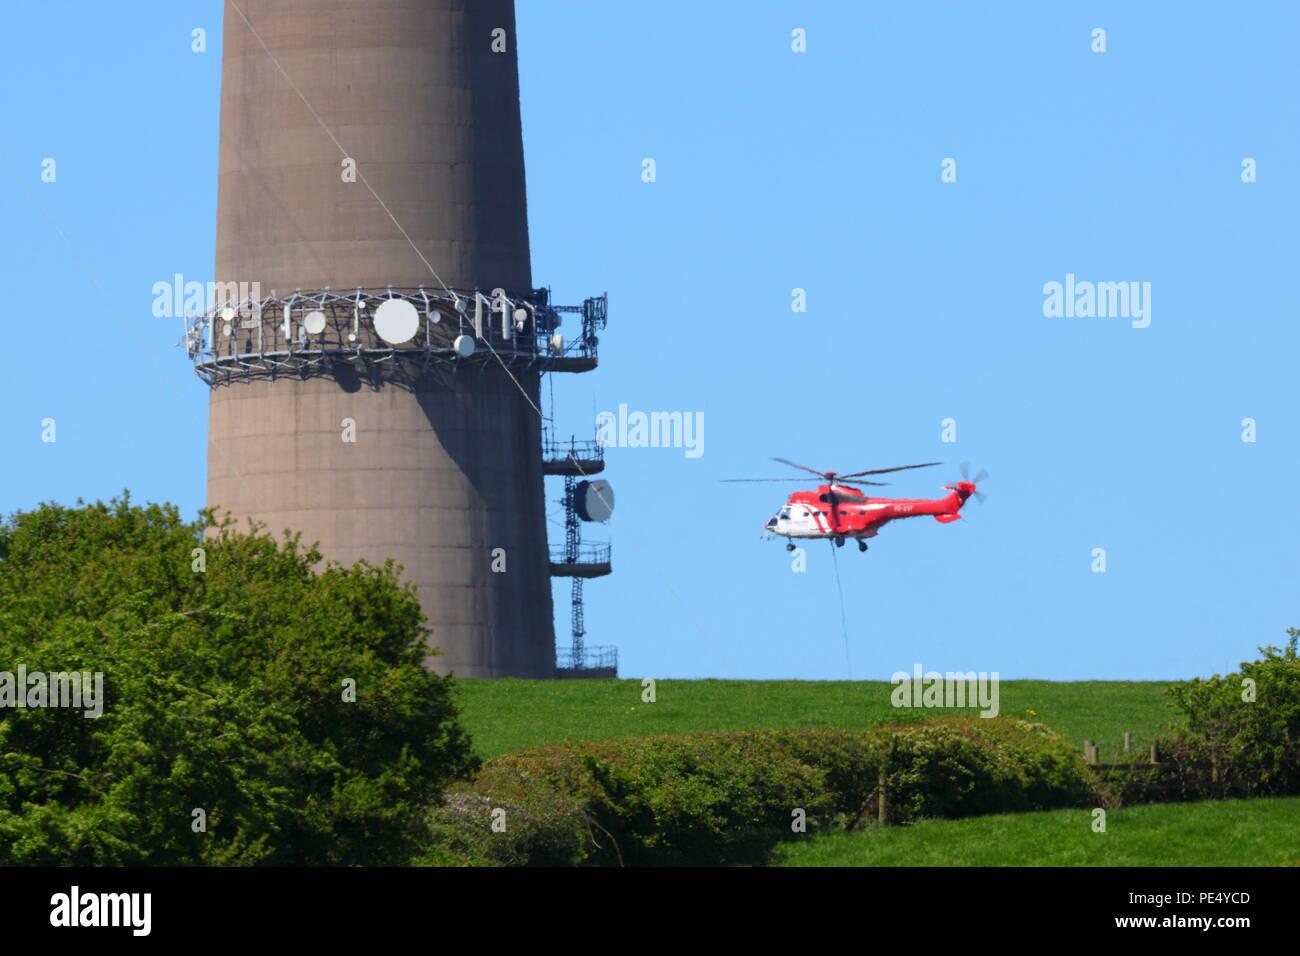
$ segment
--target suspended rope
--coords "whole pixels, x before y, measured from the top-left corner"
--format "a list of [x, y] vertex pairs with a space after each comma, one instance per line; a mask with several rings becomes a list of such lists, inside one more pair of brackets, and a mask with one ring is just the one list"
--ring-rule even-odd
[[838, 567], [837, 548], [834, 539], [828, 539], [831, 550], [840, 608], [846, 666], [848, 679], [852, 680], [852, 671], [844, 596]]

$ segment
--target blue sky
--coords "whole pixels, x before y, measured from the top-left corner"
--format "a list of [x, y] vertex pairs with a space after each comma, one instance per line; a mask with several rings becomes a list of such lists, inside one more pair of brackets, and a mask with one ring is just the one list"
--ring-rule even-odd
[[[588, 537], [613, 540], [615, 574], [587, 585], [588, 644], [617, 644], [624, 676], [843, 679], [848, 673], [830, 546], [818, 542], [797, 574], [780, 542], [758, 540], [761, 524], [798, 485], [720, 485], [720, 478], [783, 476], [772, 455], [842, 472], [938, 459], [949, 466], [899, 475], [885, 494], [934, 497], [966, 458], [991, 471], [989, 503], [949, 527], [923, 519], [888, 526], [864, 556], [851, 546], [838, 553], [854, 678], [883, 678], [914, 665], [1066, 680], [1171, 678], [1224, 671], [1300, 622], [1295, 596], [1299, 518], [1291, 493], [1300, 436], [1291, 370], [1296, 352], [1298, 6], [1291, 4], [948, 3], [934, 4], [518, 0], [519, 42], [534, 277], [564, 303], [609, 290], [610, 316], [596, 373], [554, 377], [558, 429], [590, 437], [598, 410], [703, 412], [705, 454], [689, 460], [682, 449], [612, 448], [607, 453], [618, 518]], [[205, 489], [206, 392], [178, 347], [178, 323], [151, 317], [152, 285], [175, 274], [211, 279], [215, 225], [221, 3], [10, 3], [0, 6], [5, 127], [0, 136], [0, 260], [9, 297], [2, 376], [0, 510], [131, 493], [197, 511]], [[1151, 282], [1151, 323], [1043, 316], [1043, 286], [1070, 273], [1082, 280]], [[567, 585], [557, 587], [557, 637], [567, 644]], [[208, 29], [208, 53], [190, 52], [192, 28]], [[57, 159], [57, 183], [40, 182], [43, 158]], [[57, 443], [40, 441], [43, 418], [57, 420]], [[1240, 181], [1245, 157], [1257, 160], [1258, 182]], [[943, 419], [957, 420], [957, 443], [941, 442]], [[791, 312], [792, 289], [806, 289], [807, 312]], [[807, 31], [807, 53], [791, 52], [793, 29]], [[945, 158], [957, 160], [957, 182], [940, 182]], [[1106, 549], [1107, 572], [1092, 572], [1093, 548]], [[1257, 420], [1257, 442], [1240, 440], [1246, 417]], [[656, 160], [657, 182], [641, 181], [644, 158]], [[1106, 29], [1106, 53], [1091, 52], [1096, 27]]]

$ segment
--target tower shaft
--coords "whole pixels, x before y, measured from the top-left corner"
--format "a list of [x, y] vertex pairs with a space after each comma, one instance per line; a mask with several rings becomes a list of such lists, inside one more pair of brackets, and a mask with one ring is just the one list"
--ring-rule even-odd
[[[388, 287], [525, 292], [531, 287], [513, 0], [236, 0], [225, 12], [216, 274], [220, 283], [257, 283], [262, 295]], [[396, 559], [417, 589], [440, 655], [429, 660], [436, 670], [472, 677], [553, 677], [554, 644], [538, 412], [538, 371], [516, 367], [513, 378], [490, 359], [472, 365], [438, 364], [399, 376], [358, 366], [346, 355], [332, 355], [311, 374], [293, 373], [216, 384], [210, 400], [208, 505], [264, 524], [270, 532], [296, 531], [335, 561]], [[279, 316], [260, 323], [269, 331]]]

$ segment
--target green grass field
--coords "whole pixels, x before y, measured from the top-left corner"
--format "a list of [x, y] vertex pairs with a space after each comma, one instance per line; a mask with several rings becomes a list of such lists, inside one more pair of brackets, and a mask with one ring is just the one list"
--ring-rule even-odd
[[1086, 809], [1003, 815], [956, 820], [930, 820], [907, 826], [857, 832], [814, 835], [778, 846], [773, 865], [798, 866], [1250, 866], [1300, 865], [1300, 797], [1150, 805], [1107, 811], [1105, 833], [1092, 832], [1092, 813]]
[[[463, 707], [462, 719], [473, 739], [476, 752], [484, 758], [527, 747], [571, 741], [658, 733], [835, 726], [857, 730], [916, 713], [891, 707], [888, 682], [696, 680], [658, 680], [655, 703], [643, 703], [640, 680], [568, 680], [554, 681], [457, 679], [457, 691]], [[1133, 732], [1140, 751], [1154, 730], [1176, 717], [1164, 693], [1170, 682], [1062, 682], [1019, 680], [1000, 684], [1000, 714], [1041, 721], [1080, 745], [1087, 738], [1098, 743], [1103, 763], [1115, 756], [1126, 731]], [[925, 717], [977, 712], [969, 710], [923, 710]]]

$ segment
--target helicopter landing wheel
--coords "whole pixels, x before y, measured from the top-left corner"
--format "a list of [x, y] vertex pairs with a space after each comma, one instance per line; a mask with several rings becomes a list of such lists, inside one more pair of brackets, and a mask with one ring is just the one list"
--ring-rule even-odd
[[795, 546], [792, 542], [787, 544], [785, 547], [787, 551], [795, 551]]
[[867, 545], [866, 541], [862, 539], [858, 539], [858, 544], [860, 552], [866, 552], [869, 546]]
[[836, 536], [834, 539], [836, 547], [843, 547], [845, 543], [845, 536]]

